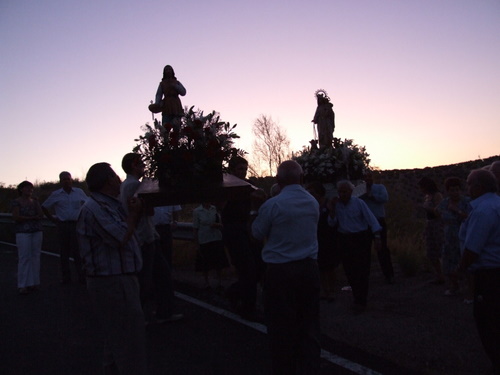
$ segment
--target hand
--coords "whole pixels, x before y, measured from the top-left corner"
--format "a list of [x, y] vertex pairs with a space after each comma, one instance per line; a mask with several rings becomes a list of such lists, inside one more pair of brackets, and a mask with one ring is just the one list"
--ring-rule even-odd
[[373, 241], [374, 245], [376, 251], [378, 252], [382, 250], [382, 245], [380, 237], [375, 237]]

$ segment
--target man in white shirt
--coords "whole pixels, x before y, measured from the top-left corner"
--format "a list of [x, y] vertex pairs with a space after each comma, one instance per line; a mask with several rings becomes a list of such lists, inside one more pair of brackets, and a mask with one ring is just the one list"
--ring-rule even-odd
[[[262, 258], [266, 265], [266, 273], [264, 291], [264, 301], [270, 346], [273, 374], [319, 374], [320, 356], [319, 294], [320, 288], [319, 270], [317, 263], [318, 244], [317, 239], [317, 226], [320, 213], [318, 201], [302, 187], [302, 169], [296, 161], [288, 160], [278, 166], [277, 177], [281, 193], [264, 202], [257, 212], [253, 211], [252, 235], [258, 240], [265, 242], [262, 252]], [[255, 194], [252, 199], [254, 208], [260, 205]]]
[[[84, 278], [81, 260], [78, 248], [76, 233], [76, 224], [81, 207], [87, 199], [87, 195], [80, 189], [72, 186], [73, 182], [71, 174], [66, 171], [62, 171], [59, 176], [61, 188], [53, 192], [42, 205], [42, 209], [47, 218], [56, 224], [58, 231], [58, 235], [60, 250], [60, 265], [62, 277], [61, 282], [68, 285], [71, 281], [71, 275], [69, 259], [71, 255], [74, 261], [79, 281], [84, 283]], [[51, 211], [56, 212], [53, 216]]]
[[338, 182], [337, 186], [339, 197], [338, 202], [330, 204], [330, 209], [329, 224], [337, 228], [337, 234], [340, 256], [347, 278], [352, 289], [354, 299], [353, 310], [360, 312], [366, 308], [368, 292], [371, 260], [371, 249], [372, 239], [375, 238], [375, 244], [377, 251], [380, 247], [380, 232], [382, 228], [376, 218], [363, 200], [352, 196], [354, 186], [350, 181], [344, 180]]

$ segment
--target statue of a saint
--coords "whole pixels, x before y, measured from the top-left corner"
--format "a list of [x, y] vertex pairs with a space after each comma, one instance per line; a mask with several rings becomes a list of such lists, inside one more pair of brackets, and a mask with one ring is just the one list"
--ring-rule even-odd
[[177, 80], [173, 69], [170, 65], [166, 65], [163, 70], [163, 78], [158, 87], [155, 98], [155, 103], [149, 107], [152, 112], [157, 112], [152, 109], [157, 109], [162, 112], [162, 125], [171, 124], [175, 130], [179, 130], [181, 117], [185, 114], [180, 100], [179, 95], [183, 96], [186, 94], [186, 90], [182, 84]]
[[332, 148], [333, 134], [335, 127], [335, 115], [333, 109], [333, 105], [330, 100], [325, 90], [319, 90], [315, 93], [317, 100], [317, 108], [314, 117], [312, 121], [317, 127], [318, 139], [320, 148]]

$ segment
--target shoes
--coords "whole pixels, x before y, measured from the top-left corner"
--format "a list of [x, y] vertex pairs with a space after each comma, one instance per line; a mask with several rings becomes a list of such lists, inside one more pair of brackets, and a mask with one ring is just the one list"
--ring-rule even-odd
[[457, 291], [452, 289], [447, 289], [444, 293], [445, 296], [453, 296], [457, 295]]
[[29, 294], [29, 292], [28, 288], [19, 288], [18, 291], [20, 295], [25, 295]]
[[473, 303], [474, 302], [473, 299], [465, 299], [464, 298], [463, 303], [468, 305]]
[[156, 317], [156, 322], [159, 324], [167, 323], [176, 321], [180, 320], [184, 318], [184, 315], [182, 314], [173, 314], [167, 317]]

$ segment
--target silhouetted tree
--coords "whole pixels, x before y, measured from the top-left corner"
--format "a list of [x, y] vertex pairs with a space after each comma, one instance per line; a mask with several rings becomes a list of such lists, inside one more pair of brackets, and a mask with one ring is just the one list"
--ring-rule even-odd
[[278, 165], [289, 157], [290, 153], [290, 141], [285, 131], [269, 116], [261, 114], [254, 122], [252, 131], [254, 136], [252, 157], [254, 166], [254, 170], [260, 170], [262, 175], [265, 169], [269, 172], [269, 176], [273, 176], [277, 169]]

